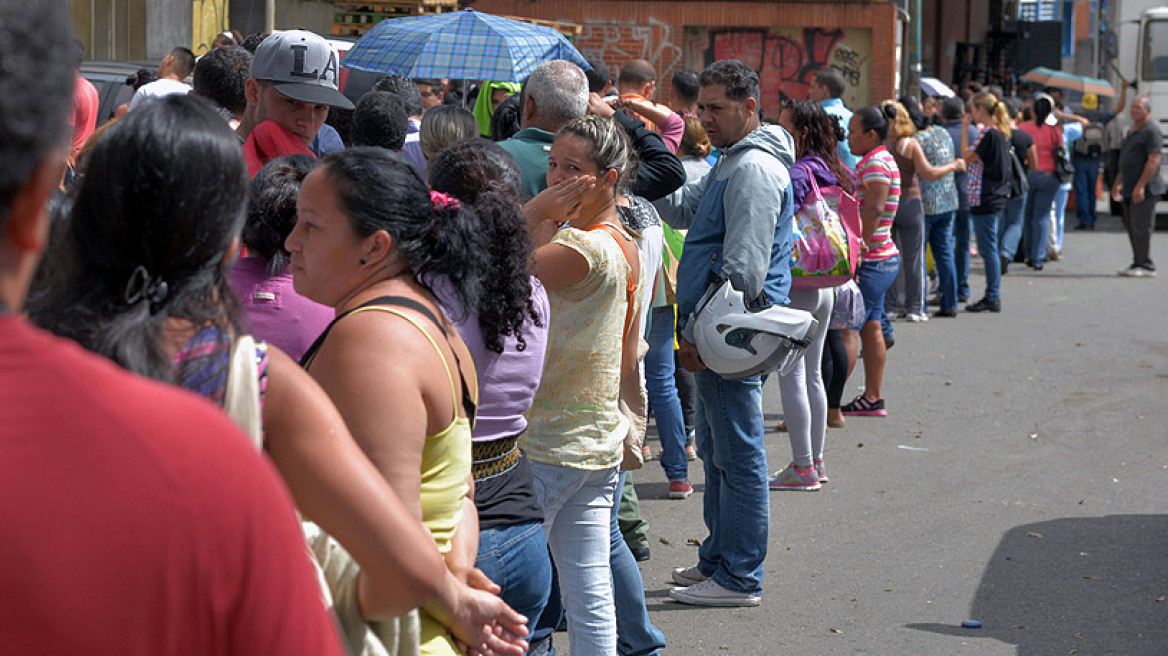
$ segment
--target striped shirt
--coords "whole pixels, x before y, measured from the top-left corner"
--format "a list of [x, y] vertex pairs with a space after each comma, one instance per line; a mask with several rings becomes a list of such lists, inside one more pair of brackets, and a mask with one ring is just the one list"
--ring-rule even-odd
[[890, 233], [900, 200], [900, 172], [891, 154], [884, 145], [880, 145], [863, 157], [856, 167], [857, 176], [861, 182], [858, 192], [858, 199], [862, 207], [867, 188], [871, 184], [888, 184], [888, 193], [879, 223], [872, 237], [867, 243], [867, 251], [863, 257], [863, 261], [883, 261], [900, 253], [891, 238]]

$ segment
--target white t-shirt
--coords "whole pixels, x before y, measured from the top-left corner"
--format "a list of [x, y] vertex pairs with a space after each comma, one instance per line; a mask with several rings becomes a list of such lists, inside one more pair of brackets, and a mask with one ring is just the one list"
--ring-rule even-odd
[[132, 110], [139, 106], [146, 101], [164, 97], [170, 95], [179, 94], [186, 95], [191, 91], [191, 87], [184, 83], [168, 79], [159, 79], [141, 87], [136, 91], [129, 104], [129, 110]]

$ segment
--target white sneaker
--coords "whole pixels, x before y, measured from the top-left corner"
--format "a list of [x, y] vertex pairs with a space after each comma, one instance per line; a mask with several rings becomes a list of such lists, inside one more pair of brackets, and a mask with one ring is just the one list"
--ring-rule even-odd
[[686, 587], [706, 581], [708, 578], [701, 573], [697, 565], [686, 568], [675, 568], [672, 573], [672, 579], [675, 584], [682, 587]]
[[1118, 271], [1118, 275], [1126, 277], [1156, 277], [1156, 271], [1136, 266], [1132, 266], [1127, 269]]
[[761, 595], [728, 590], [712, 580], [707, 580], [688, 587], [676, 588], [670, 591], [670, 597], [676, 601], [691, 605], [715, 607], [751, 607], [758, 606], [761, 602]]
[[910, 322], [927, 322], [929, 319], [929, 314], [922, 312], [920, 313], [909, 313], [906, 318]]

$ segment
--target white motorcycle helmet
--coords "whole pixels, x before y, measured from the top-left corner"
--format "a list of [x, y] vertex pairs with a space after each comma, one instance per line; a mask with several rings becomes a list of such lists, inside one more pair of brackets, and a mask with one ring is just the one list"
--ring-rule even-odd
[[742, 293], [727, 280], [709, 288], [699, 303], [693, 321], [693, 332], [697, 349], [704, 364], [710, 369], [725, 378], [735, 380], [772, 372], [788, 373], [799, 360], [810, 343], [809, 332], [818, 323], [810, 312], [781, 306], [772, 306], [759, 311], [750, 311]]

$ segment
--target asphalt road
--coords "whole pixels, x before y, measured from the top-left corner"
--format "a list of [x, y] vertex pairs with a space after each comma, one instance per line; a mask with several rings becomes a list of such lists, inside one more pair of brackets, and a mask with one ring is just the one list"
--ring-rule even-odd
[[[650, 523], [651, 560], [641, 563], [651, 617], [666, 635], [669, 655], [746, 654], [814, 656], [821, 654], [1035, 656], [1062, 654], [1168, 655], [1168, 329], [1168, 269], [1157, 279], [1124, 279], [1114, 273], [1130, 262], [1130, 249], [1118, 219], [1102, 214], [1098, 232], [1067, 232], [1063, 258], [1037, 273], [1017, 264], [1003, 280], [1003, 312], [896, 325], [896, 346], [890, 351], [884, 388], [890, 414], [887, 418], [849, 417], [846, 428], [829, 431], [825, 458], [832, 481], [820, 492], [773, 492], [770, 497], [772, 520], [762, 606], [751, 609], [703, 609], [676, 604], [668, 598], [670, 568], [696, 563], [696, 548], [687, 542], [706, 537], [701, 516], [701, 462], [690, 463], [696, 494], [684, 502], [666, 499], [667, 482], [657, 461], [635, 475], [645, 517]], [[782, 412], [776, 384], [766, 388], [767, 446], [772, 471], [790, 462], [788, 436], [772, 431]], [[1168, 233], [1154, 237], [1153, 252], [1168, 262]], [[984, 281], [976, 256], [971, 281], [976, 301]], [[861, 376], [850, 379], [844, 401], [860, 391]], [[962, 620], [980, 620], [982, 629], [962, 628]], [[556, 644], [567, 654], [565, 635]]]

